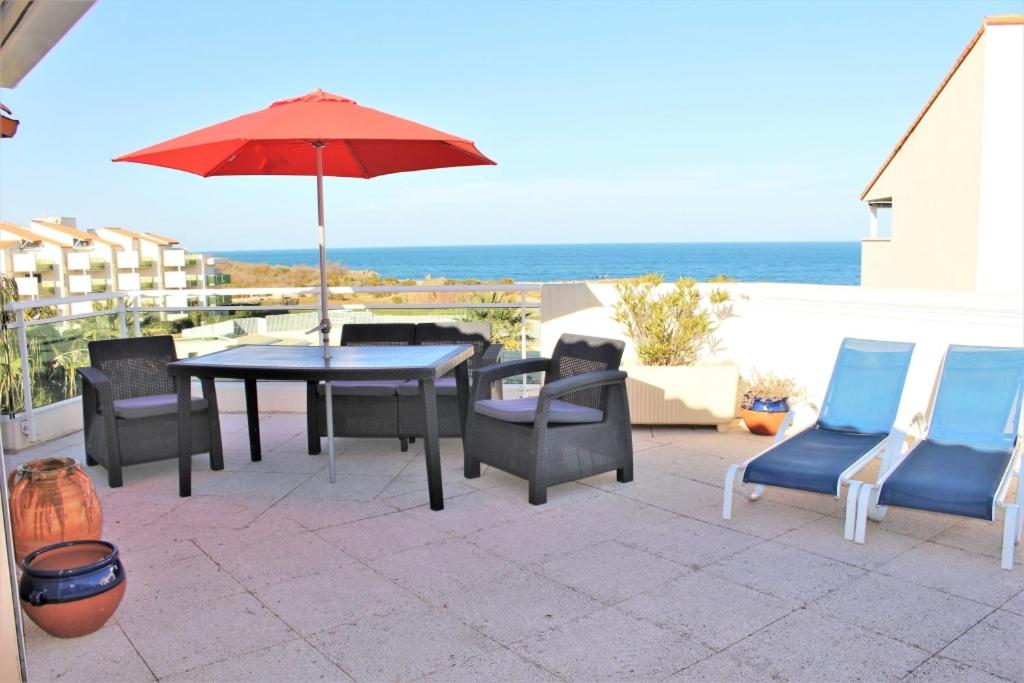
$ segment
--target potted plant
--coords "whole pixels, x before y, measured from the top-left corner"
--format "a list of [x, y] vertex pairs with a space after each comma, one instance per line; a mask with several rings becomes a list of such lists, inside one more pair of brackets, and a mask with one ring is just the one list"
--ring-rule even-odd
[[792, 378], [755, 370], [743, 383], [743, 397], [741, 403], [741, 415], [746, 426], [751, 433], [762, 435], [775, 436], [790, 409], [789, 400], [798, 397], [801, 392]]
[[648, 274], [641, 277], [619, 283], [616, 287], [618, 298], [613, 307], [613, 317], [632, 341], [635, 363], [626, 363], [631, 420], [637, 424], [727, 425], [735, 420], [739, 374], [735, 364], [704, 362], [707, 355], [716, 345], [715, 332], [728, 311], [729, 293], [721, 289], [711, 289], [705, 295], [693, 279], [681, 278], [672, 285], [665, 285], [661, 275]]

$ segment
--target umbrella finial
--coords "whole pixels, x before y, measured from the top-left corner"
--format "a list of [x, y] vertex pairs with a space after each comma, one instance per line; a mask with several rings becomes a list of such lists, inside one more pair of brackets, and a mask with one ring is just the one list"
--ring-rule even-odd
[[269, 105], [272, 107], [281, 105], [305, 102], [330, 102], [356, 104], [354, 100], [325, 91], [319, 88], [317, 88], [302, 96], [276, 101]]

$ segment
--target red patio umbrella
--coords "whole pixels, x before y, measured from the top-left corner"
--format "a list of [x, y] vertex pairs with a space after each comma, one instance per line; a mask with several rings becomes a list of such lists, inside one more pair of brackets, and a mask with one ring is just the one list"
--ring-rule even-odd
[[[317, 89], [301, 97], [277, 101], [265, 109], [228, 120], [119, 157], [112, 160], [136, 162], [182, 170], [206, 177], [229, 175], [300, 175], [317, 177], [317, 187], [321, 314], [320, 329], [325, 358], [329, 358], [330, 323], [328, 310], [323, 193], [323, 176], [366, 178], [395, 173], [436, 168], [495, 164], [468, 140], [357, 104], [352, 100]], [[329, 450], [332, 466], [334, 448], [330, 384], [326, 392]]]

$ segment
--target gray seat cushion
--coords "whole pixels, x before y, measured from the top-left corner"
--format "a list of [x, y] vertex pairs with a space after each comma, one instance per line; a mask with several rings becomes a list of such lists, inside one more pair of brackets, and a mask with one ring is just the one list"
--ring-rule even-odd
[[[536, 397], [505, 400], [490, 399], [474, 402], [474, 409], [476, 413], [498, 420], [514, 423], [534, 423], [538, 401]], [[570, 424], [594, 423], [603, 421], [603, 411], [562, 401], [557, 399], [550, 402], [549, 423]]]
[[989, 520], [993, 519], [994, 498], [1012, 456], [1012, 450], [983, 448], [941, 443], [926, 440], [917, 444], [912, 451], [885, 483], [880, 491], [879, 504], [896, 506]]
[[[435, 381], [435, 387], [437, 395], [457, 395], [457, 388], [455, 378], [445, 377]], [[408, 381], [400, 385], [398, 389], [398, 394], [402, 396], [419, 396], [419, 387], [417, 381]]]
[[[122, 399], [113, 401], [115, 416], [122, 419], [138, 419], [175, 414], [177, 410], [177, 398], [175, 394], [163, 394], [129, 399]], [[199, 397], [192, 397], [191, 411], [200, 411], [208, 407], [206, 399]]]
[[[383, 397], [396, 396], [399, 388], [406, 380], [358, 380], [356, 381], [336, 381], [332, 383], [332, 395], [344, 396]], [[325, 394], [325, 385], [321, 382], [317, 388], [320, 395]]]

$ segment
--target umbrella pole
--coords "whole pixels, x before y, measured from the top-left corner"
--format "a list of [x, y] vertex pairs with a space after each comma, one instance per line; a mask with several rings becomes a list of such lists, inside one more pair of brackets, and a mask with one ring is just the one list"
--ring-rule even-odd
[[[320, 329], [322, 337], [323, 356], [327, 365], [331, 357], [330, 346], [330, 332], [331, 326], [329, 314], [325, 233], [323, 186], [323, 143], [314, 143], [316, 158], [317, 178], [318, 225], [321, 320]], [[336, 482], [336, 460], [333, 415], [332, 381], [325, 381], [325, 410], [327, 434], [330, 484]]]

